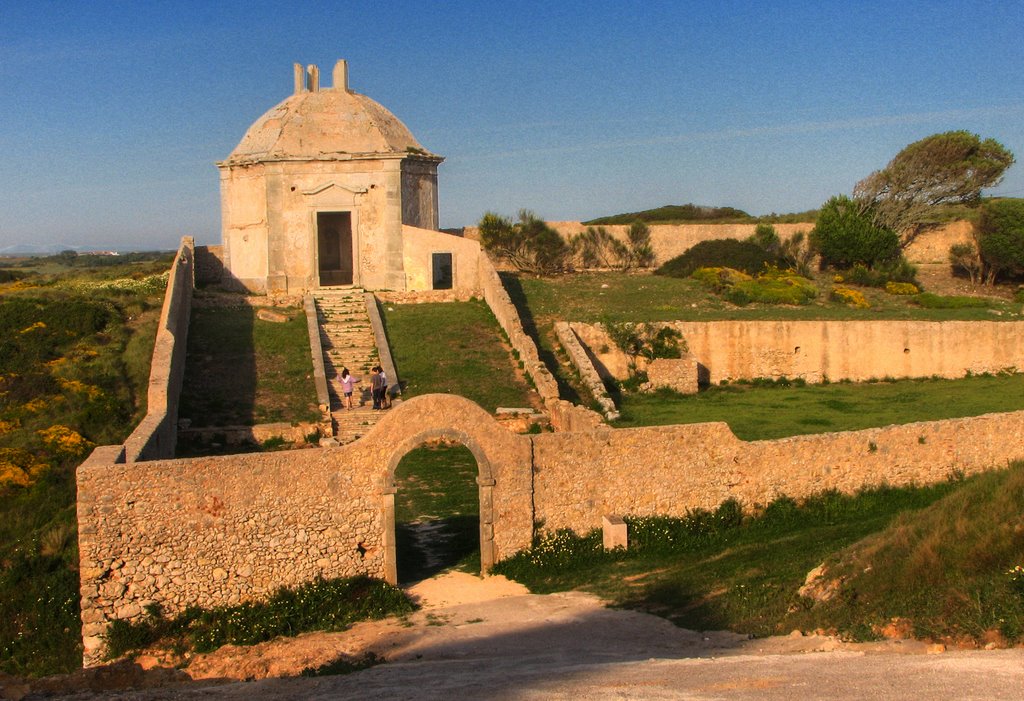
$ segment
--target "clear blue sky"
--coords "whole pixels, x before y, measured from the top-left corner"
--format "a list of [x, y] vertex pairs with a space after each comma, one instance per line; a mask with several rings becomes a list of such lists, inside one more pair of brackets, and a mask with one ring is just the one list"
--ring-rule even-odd
[[[350, 60], [350, 87], [381, 102], [405, 122], [425, 147], [448, 158], [439, 171], [442, 227], [474, 224], [487, 209], [511, 215], [524, 206], [549, 219], [580, 219], [683, 202], [734, 206], [755, 214], [812, 209], [834, 194], [851, 192], [856, 181], [885, 164], [903, 145], [936, 132], [962, 128], [998, 139], [1024, 161], [1024, 2], [601, 2], [259, 2], [52, 2], [0, 1], [0, 246], [49, 243], [118, 248], [170, 248], [186, 233], [203, 243], [220, 242], [219, 185], [214, 162], [227, 156], [256, 118], [292, 92], [292, 62], [317, 63], [327, 74], [337, 57]], [[1024, 164], [1016, 164], [994, 193], [1024, 196]]]

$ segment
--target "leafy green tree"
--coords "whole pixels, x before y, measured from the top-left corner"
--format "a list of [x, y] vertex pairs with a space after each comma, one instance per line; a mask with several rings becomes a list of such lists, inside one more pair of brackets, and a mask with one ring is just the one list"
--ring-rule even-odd
[[517, 223], [491, 212], [486, 212], [479, 224], [481, 243], [484, 249], [499, 258], [506, 260], [520, 271], [540, 275], [556, 274], [564, 271], [569, 261], [570, 248], [559, 234], [533, 213], [525, 209], [520, 211]]
[[1024, 275], [1024, 199], [1005, 199], [986, 202], [982, 209], [977, 231], [978, 249], [985, 268], [985, 279], [988, 284], [993, 284], [1000, 275]]
[[869, 267], [895, 260], [900, 254], [900, 241], [896, 233], [890, 229], [874, 225], [870, 210], [865, 211], [859, 204], [844, 195], [832, 197], [820, 210], [816, 224], [810, 235], [811, 246], [821, 255], [822, 262], [840, 268], [849, 268], [856, 264], [862, 264]]
[[935, 134], [905, 146], [883, 170], [875, 171], [854, 187], [854, 198], [865, 212], [870, 212], [874, 225], [902, 233], [901, 246], [905, 247], [918, 235], [932, 208], [942, 204], [975, 204], [979, 202], [981, 190], [998, 184], [1009, 166], [1014, 163], [1014, 155], [995, 139], [981, 140], [979, 136], [964, 130]]

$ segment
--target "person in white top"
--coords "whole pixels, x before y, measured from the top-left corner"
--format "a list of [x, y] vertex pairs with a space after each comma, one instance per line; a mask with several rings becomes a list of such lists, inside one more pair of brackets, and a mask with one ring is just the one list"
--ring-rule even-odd
[[360, 382], [362, 380], [351, 375], [347, 367], [342, 369], [341, 376], [341, 382], [344, 396], [343, 403], [348, 411], [353, 408], [352, 403], [352, 395], [355, 384]]

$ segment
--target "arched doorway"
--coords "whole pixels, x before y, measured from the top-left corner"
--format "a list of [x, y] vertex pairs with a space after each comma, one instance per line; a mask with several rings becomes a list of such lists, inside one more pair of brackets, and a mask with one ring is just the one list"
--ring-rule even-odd
[[477, 481], [478, 469], [476, 459], [468, 448], [458, 443], [444, 440], [429, 442], [411, 450], [399, 461], [394, 476], [396, 565], [398, 582], [403, 584], [429, 578], [449, 569], [476, 572], [481, 570], [479, 519], [480, 504]]
[[[403, 582], [423, 571], [439, 567], [440, 563], [425, 563], [418, 568], [415, 561], [399, 566], [399, 557], [404, 554], [406, 559], [418, 557], [410, 552], [411, 547], [419, 551], [419, 557], [429, 560], [432, 556], [414, 543], [417, 528], [409, 529], [409, 523], [419, 519], [420, 538], [428, 538], [442, 528], [461, 542], [460, 553], [448, 553], [467, 566], [476, 561], [465, 559], [465, 543], [473, 540], [472, 533], [466, 531], [468, 520], [476, 526], [479, 557], [477, 570], [485, 574], [494, 564], [493, 491], [495, 483], [490, 462], [475, 440], [457, 429], [431, 429], [403, 441], [394, 453], [389, 465], [384, 492], [385, 548], [386, 579], [393, 583]], [[411, 498], [413, 489], [407, 481], [410, 472], [419, 479], [417, 472], [425, 469], [436, 477], [424, 489], [432, 491], [446, 482], [458, 484], [460, 494], [439, 514], [424, 514]], [[444, 519], [454, 516], [454, 511], [475, 511], [454, 523], [443, 523]], [[404, 480], [407, 494], [397, 496]], [[401, 470], [403, 460], [411, 455], [409, 464]], [[466, 508], [475, 499], [475, 509]], [[419, 503], [431, 503], [431, 499], [425, 499]]]

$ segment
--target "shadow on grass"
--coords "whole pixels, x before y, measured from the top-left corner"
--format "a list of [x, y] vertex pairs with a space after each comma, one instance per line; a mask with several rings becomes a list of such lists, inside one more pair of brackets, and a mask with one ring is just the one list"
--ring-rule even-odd
[[254, 338], [254, 311], [246, 307], [195, 308], [191, 316], [187, 346], [186, 362], [178, 415], [189, 420], [192, 426], [216, 426], [251, 425], [255, 423], [256, 375], [256, 358]]
[[396, 523], [396, 548], [398, 579], [403, 585], [432, 577], [448, 569], [455, 568], [469, 572], [480, 573], [479, 517], [474, 514], [453, 516], [441, 519], [428, 519], [407, 523]]
[[542, 344], [539, 331], [534, 318], [529, 307], [527, 299], [518, 276], [507, 272], [500, 272], [499, 276], [509, 296], [519, 315], [524, 330], [533, 340], [537, 347], [540, 359], [552, 374], [557, 383], [560, 397], [576, 404], [584, 402], [577, 392], [559, 373], [560, 365], [553, 351]]

